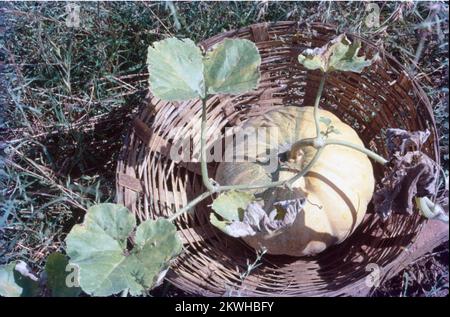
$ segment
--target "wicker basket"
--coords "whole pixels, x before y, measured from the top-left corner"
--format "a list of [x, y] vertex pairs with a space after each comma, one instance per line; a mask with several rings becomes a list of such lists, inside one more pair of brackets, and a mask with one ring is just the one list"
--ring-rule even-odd
[[[308, 258], [264, 255], [261, 265], [247, 275], [243, 274], [256, 256], [255, 251], [240, 240], [227, 237], [209, 224], [209, 200], [197, 206], [194, 213], [180, 217], [176, 222], [186, 250], [175, 261], [168, 279], [185, 292], [199, 295], [216, 296], [235, 294], [254, 296], [311, 296], [366, 295], [370, 290], [368, 278], [373, 263], [379, 266], [381, 279], [388, 278], [395, 267], [399, 257], [414, 241], [423, 223], [419, 216], [396, 216], [385, 222], [381, 221], [370, 204], [364, 220], [353, 235], [341, 244], [330, 248], [317, 256]], [[117, 201], [128, 207], [139, 220], [169, 216], [203, 191], [199, 163], [174, 163], [169, 158], [171, 142], [167, 134], [175, 127], [181, 127], [187, 131], [198, 130], [202, 103], [198, 100], [180, 103], [165, 102], [153, 97], [134, 122], [133, 127], [126, 139], [117, 167]], [[336, 27], [322, 24], [301, 24], [294, 22], [279, 22], [271, 24], [259, 24], [217, 35], [200, 44], [206, 49], [228, 37], [249, 39], [255, 42], [262, 56], [262, 79], [257, 91], [237, 96], [218, 96], [208, 99], [208, 134], [220, 133], [225, 127], [239, 124], [248, 118], [285, 105], [312, 105], [321, 75], [316, 72], [306, 71], [297, 61], [298, 54], [307, 47], [321, 46], [336, 35]], [[439, 163], [437, 134], [430, 104], [425, 94], [415, 81], [410, 79], [402, 67], [392, 56], [377, 50], [377, 46], [362, 39], [364, 53], [370, 57], [379, 52], [382, 60], [361, 74], [351, 73], [335, 73], [328, 76], [320, 107], [332, 112], [356, 129], [366, 146], [386, 156], [382, 130], [388, 127], [398, 127], [414, 131], [428, 128], [432, 133], [424, 150]], [[373, 164], [377, 181], [383, 176], [378, 164]], [[210, 175], [214, 175], [216, 165], [210, 164]]]

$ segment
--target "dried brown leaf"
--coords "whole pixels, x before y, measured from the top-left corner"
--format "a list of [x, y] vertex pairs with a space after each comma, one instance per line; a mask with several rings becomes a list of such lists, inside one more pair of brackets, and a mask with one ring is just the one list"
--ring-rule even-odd
[[381, 182], [381, 186], [376, 192], [374, 196], [374, 202], [376, 209], [383, 218], [387, 218], [392, 212], [412, 214], [414, 208], [413, 199], [415, 197], [433, 196], [437, 193], [438, 187], [437, 182], [439, 173], [439, 169], [437, 165], [431, 158], [421, 151], [422, 146], [429, 136], [429, 131], [424, 131], [410, 132], [399, 129], [388, 129], [387, 134], [387, 143], [390, 159], [387, 172]]

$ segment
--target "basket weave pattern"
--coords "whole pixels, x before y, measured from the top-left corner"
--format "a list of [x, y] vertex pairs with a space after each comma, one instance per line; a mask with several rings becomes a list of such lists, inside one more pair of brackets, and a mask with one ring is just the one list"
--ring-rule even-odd
[[[314, 257], [304, 258], [265, 255], [261, 264], [244, 279], [243, 275], [256, 253], [240, 240], [227, 237], [209, 224], [210, 200], [195, 206], [195, 212], [180, 217], [176, 223], [184, 244], [184, 253], [173, 262], [173, 271], [168, 276], [169, 280], [187, 293], [211, 296], [220, 296], [238, 290], [240, 295], [257, 296], [316, 296], [355, 295], [367, 293], [368, 264], [375, 263], [382, 268], [382, 278], [388, 278], [399, 256], [413, 242], [422, 222], [419, 216], [395, 216], [383, 223], [370, 205], [364, 220], [350, 238]], [[153, 96], [136, 119], [125, 141], [117, 166], [117, 201], [128, 207], [139, 220], [169, 216], [205, 190], [202, 184], [199, 163], [175, 163], [168, 158], [173, 141], [168, 135], [176, 127], [183, 130], [179, 133], [200, 136], [201, 100], [195, 100], [179, 103], [162, 101]], [[215, 36], [201, 43], [206, 50], [226, 38], [245, 38], [255, 42], [262, 57], [261, 72], [262, 78], [257, 90], [238, 96], [214, 96], [207, 101], [209, 135], [219, 135], [225, 127], [237, 126], [250, 117], [261, 115], [267, 110], [288, 105], [309, 106], [313, 104], [321, 76], [319, 72], [305, 70], [297, 61], [298, 54], [305, 48], [321, 46], [336, 35], [336, 27], [320, 24], [305, 25], [294, 22], [280, 22], [271, 24], [259, 24]], [[355, 128], [367, 147], [387, 156], [383, 143], [383, 131], [388, 127], [397, 127], [412, 131], [428, 129], [432, 132], [424, 151], [439, 163], [437, 135], [431, 108], [428, 99], [416, 82], [410, 79], [400, 64], [392, 57], [378, 50], [374, 44], [362, 39], [362, 52], [371, 57], [378, 52], [381, 60], [362, 73], [333, 73], [328, 76], [320, 106], [330, 111]], [[380, 166], [374, 163], [374, 169], [377, 182], [383, 175]], [[209, 169], [213, 177], [217, 165], [211, 162]]]

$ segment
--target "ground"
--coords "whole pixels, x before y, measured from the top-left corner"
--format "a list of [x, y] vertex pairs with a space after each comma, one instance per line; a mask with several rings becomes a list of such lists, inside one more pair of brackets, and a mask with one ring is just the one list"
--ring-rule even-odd
[[[258, 22], [287, 20], [334, 23], [341, 29], [359, 33], [377, 43], [396, 56], [415, 77], [420, 80], [433, 105], [440, 134], [442, 165], [448, 176], [448, 5], [444, 2], [380, 2], [380, 27], [370, 28], [364, 23], [368, 13], [364, 2], [259, 2], [184, 2], [180, 3], [138, 2], [80, 3], [79, 27], [76, 19], [68, 24], [66, 3], [0, 3], [0, 134], [0, 264], [19, 259], [27, 261], [35, 272], [40, 272], [48, 254], [61, 249], [65, 235], [74, 223], [79, 222], [87, 207], [97, 202], [113, 201], [114, 197], [115, 163], [130, 120], [136, 113], [146, 93], [147, 86], [145, 61], [147, 47], [152, 42], [169, 36], [188, 37], [199, 41], [221, 32]], [[417, 261], [381, 288], [377, 294], [383, 296], [440, 296], [448, 294], [448, 243]], [[168, 285], [155, 291], [155, 295], [177, 295], [177, 291]]]

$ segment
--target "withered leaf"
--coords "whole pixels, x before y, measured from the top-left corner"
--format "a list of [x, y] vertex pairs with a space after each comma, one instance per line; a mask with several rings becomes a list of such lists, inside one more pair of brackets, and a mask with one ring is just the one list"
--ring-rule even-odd
[[386, 136], [386, 140], [389, 153], [389, 161], [385, 175], [381, 182], [381, 186], [376, 192], [374, 196], [374, 202], [376, 209], [383, 218], [387, 218], [392, 212], [412, 214], [414, 207], [413, 201], [414, 197], [422, 197], [435, 195], [438, 188], [437, 182], [439, 170], [437, 165], [431, 158], [421, 151], [422, 146], [429, 136], [429, 131], [424, 131], [410, 132], [400, 129], [388, 129]]
[[236, 221], [230, 224], [227, 228], [229, 234], [234, 237], [239, 237], [252, 236], [258, 233], [270, 233], [293, 224], [298, 213], [303, 209], [306, 199], [304, 198], [300, 198], [296, 199], [276, 202], [273, 207], [275, 207], [268, 215], [261, 206], [261, 205], [255, 202], [250, 204], [244, 214], [244, 217], [242, 221]]
[[430, 134], [430, 130], [422, 131], [409, 132], [402, 129], [391, 128], [387, 130], [386, 135], [387, 145], [388, 151], [391, 156], [397, 152], [404, 154], [406, 150], [411, 148], [415, 149], [420, 150], [422, 145], [426, 142]]
[[323, 46], [312, 49], [310, 48], [304, 50], [298, 57], [298, 61], [306, 68], [312, 70], [319, 69], [323, 72], [342, 71], [348, 71], [361, 73], [365, 67], [370, 66], [376, 58], [368, 60], [363, 56], [357, 56], [361, 47], [361, 41], [356, 40], [352, 43], [346, 36], [345, 34], [341, 34], [330, 41]]
[[267, 234], [289, 226], [293, 224], [299, 212], [302, 211], [306, 202], [306, 198], [299, 198], [291, 200], [279, 201], [273, 204], [274, 209], [269, 214], [263, 209], [259, 203], [253, 202], [248, 205], [246, 211], [244, 212], [242, 220], [228, 222], [228, 223], [221, 221], [216, 218], [210, 218], [214, 225], [229, 235], [236, 238], [240, 237], [253, 236], [260, 233]]

